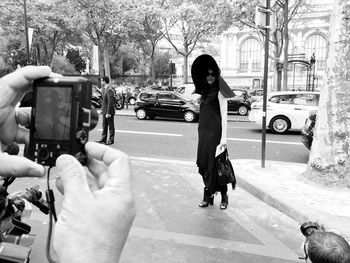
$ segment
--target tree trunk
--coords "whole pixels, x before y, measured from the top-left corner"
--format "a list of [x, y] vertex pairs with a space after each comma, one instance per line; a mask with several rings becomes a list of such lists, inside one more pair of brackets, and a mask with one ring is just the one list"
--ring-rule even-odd
[[284, 59], [283, 60], [283, 86], [282, 90], [288, 90], [288, 56], [289, 36], [289, 31], [288, 24], [289, 22], [288, 17], [289, 5], [289, 1], [287, 0], [285, 0], [284, 9], [283, 7], [284, 25], [284, 38], [283, 55]]
[[111, 79], [110, 72], [109, 56], [108, 49], [107, 45], [105, 45], [104, 50], [104, 64], [105, 72], [105, 76], [109, 77], [109, 79]]
[[316, 129], [311, 151], [307, 170], [304, 175], [313, 180], [329, 185], [337, 185], [350, 187], [350, 94], [349, 90], [350, 84], [350, 63], [348, 62], [350, 58], [350, 41], [346, 38], [350, 33], [349, 20], [343, 18], [350, 6], [350, 1], [336, 0], [332, 17], [330, 24], [330, 32], [329, 47], [327, 59], [327, 83], [321, 91], [321, 95], [317, 117]]
[[183, 75], [183, 82], [184, 84], [188, 83], [188, 47], [187, 43], [184, 43], [184, 58]]

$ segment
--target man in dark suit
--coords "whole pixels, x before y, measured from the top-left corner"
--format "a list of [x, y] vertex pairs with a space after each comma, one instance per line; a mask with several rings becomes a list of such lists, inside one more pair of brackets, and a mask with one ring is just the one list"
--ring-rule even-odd
[[[109, 85], [109, 77], [105, 76], [101, 79], [102, 89], [102, 117], [103, 121], [102, 126], [103, 130], [101, 139], [97, 142], [102, 143], [103, 143], [107, 145], [113, 144], [114, 142], [115, 129], [114, 126], [114, 120], [115, 110], [114, 105], [115, 101], [114, 92], [113, 88]], [[109, 131], [109, 138], [107, 142], [107, 135]]]

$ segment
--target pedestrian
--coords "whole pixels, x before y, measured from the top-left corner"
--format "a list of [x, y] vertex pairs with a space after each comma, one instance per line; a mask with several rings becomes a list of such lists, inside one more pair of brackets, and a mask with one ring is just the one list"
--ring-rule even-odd
[[221, 72], [214, 58], [209, 55], [205, 54], [197, 57], [193, 63], [191, 70], [192, 79], [195, 86], [195, 93], [201, 94], [200, 103], [200, 109], [198, 129], [198, 137], [197, 160], [198, 172], [202, 177], [204, 184], [204, 197], [198, 206], [203, 208], [213, 204], [214, 199], [214, 195], [218, 190], [221, 194], [221, 200], [220, 209], [226, 209], [228, 204], [227, 185], [217, 186], [217, 179], [218, 175], [215, 171], [215, 157], [216, 149], [224, 150], [226, 146], [227, 114], [227, 98], [235, 96], [228, 85], [220, 75]]
[[[102, 89], [102, 121], [103, 119], [102, 128], [103, 128], [102, 135], [101, 139], [96, 142], [103, 143], [109, 145], [114, 144], [115, 129], [114, 124], [115, 106], [114, 108], [115, 100], [114, 91], [112, 86], [109, 85], [109, 77], [105, 76], [101, 79]], [[109, 138], [107, 142], [107, 140], [108, 134], [109, 132]]]
[[307, 239], [304, 245], [305, 259], [306, 260], [309, 258], [312, 263], [350, 263], [350, 246], [348, 242], [341, 236], [337, 234], [332, 232], [314, 231]]

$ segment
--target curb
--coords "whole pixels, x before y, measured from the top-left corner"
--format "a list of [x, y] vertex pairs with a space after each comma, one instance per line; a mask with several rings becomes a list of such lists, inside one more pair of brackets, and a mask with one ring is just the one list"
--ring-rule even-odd
[[263, 191], [256, 187], [252, 184], [248, 182], [241, 177], [236, 175], [237, 179], [237, 185], [241, 187], [243, 189], [269, 205], [295, 220], [295, 221], [300, 222], [312, 221], [312, 220], [303, 214], [287, 205]]

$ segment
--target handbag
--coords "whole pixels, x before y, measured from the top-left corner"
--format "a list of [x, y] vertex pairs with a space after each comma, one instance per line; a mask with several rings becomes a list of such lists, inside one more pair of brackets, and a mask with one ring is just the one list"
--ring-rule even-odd
[[227, 148], [225, 148], [225, 150], [220, 154], [216, 157], [216, 170], [218, 177], [217, 181], [218, 185], [223, 185], [230, 184], [232, 185], [232, 189], [234, 190], [236, 186], [236, 179], [233, 167], [231, 162], [229, 158]]

